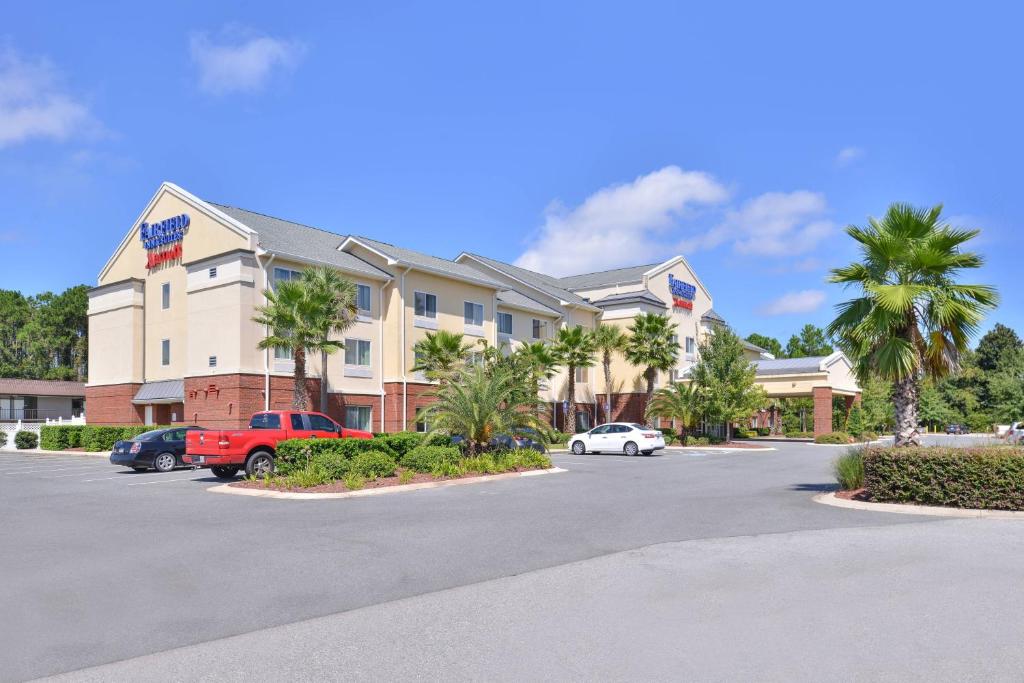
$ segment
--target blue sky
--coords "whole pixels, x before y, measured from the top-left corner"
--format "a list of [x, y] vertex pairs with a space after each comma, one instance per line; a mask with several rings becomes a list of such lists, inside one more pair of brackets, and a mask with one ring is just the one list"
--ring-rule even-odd
[[985, 231], [975, 246], [989, 261], [972, 279], [998, 286], [1004, 302], [983, 327], [1002, 321], [1024, 332], [1015, 227], [1024, 216], [1018, 197], [1021, 173], [1020, 9], [976, 1], [967, 11], [930, 5], [927, 12], [885, 3], [860, 3], [845, 11], [815, 3], [329, 3], [185, 3], [163, 4], [21, 3], [5, 7], [0, 39], [0, 287], [32, 292], [94, 282], [97, 272], [162, 180], [171, 180], [201, 197], [335, 230], [363, 234], [448, 257], [469, 250], [565, 274], [645, 262], [684, 252], [714, 296], [715, 306], [743, 335], [756, 331], [785, 338], [807, 321], [825, 325], [844, 292], [823, 282], [827, 268], [856, 258], [842, 227], [882, 213], [889, 202], [944, 203], [949, 218]]

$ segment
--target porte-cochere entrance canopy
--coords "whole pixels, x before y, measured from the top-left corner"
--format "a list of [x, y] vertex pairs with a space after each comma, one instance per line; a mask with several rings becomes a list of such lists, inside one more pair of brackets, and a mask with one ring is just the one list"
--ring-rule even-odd
[[847, 411], [860, 399], [861, 390], [853, 373], [850, 361], [843, 353], [838, 351], [828, 356], [823, 356], [787, 359], [760, 359], [753, 361], [757, 368], [756, 382], [765, 389], [770, 398], [814, 397], [814, 427], [815, 435], [832, 432], [832, 400], [834, 395], [845, 396]]

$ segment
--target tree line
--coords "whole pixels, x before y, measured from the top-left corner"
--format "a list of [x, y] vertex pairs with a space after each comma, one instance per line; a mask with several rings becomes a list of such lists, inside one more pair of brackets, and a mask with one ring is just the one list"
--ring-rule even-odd
[[57, 294], [49, 292], [28, 296], [14, 290], [0, 290], [0, 377], [12, 378], [86, 381], [88, 373], [87, 361], [88, 339], [88, 286], [78, 285]]

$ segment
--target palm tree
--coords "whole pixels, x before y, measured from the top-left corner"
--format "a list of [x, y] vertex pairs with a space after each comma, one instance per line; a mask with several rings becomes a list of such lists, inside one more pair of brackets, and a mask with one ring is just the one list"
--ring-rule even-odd
[[[317, 272], [316, 267], [304, 270], [300, 279], [278, 282], [274, 288], [263, 291], [267, 303], [256, 308], [255, 322], [267, 327], [269, 334], [257, 343], [259, 349], [289, 348], [294, 361], [293, 410], [307, 410], [309, 403], [306, 382], [306, 356], [308, 351], [320, 352], [326, 370], [326, 356], [343, 348], [343, 343], [329, 338], [330, 332], [343, 330], [351, 321], [346, 309], [347, 283], [336, 274]], [[326, 402], [321, 392], [322, 404]]]
[[487, 448], [494, 435], [513, 434], [523, 429], [532, 429], [547, 435], [548, 427], [536, 416], [535, 405], [539, 400], [534, 396], [531, 400], [521, 389], [521, 379], [508, 366], [495, 366], [489, 370], [481, 365], [474, 365], [462, 369], [438, 390], [436, 402], [427, 409], [428, 419], [434, 430], [463, 436], [469, 454], [474, 455]]
[[597, 326], [594, 335], [596, 350], [600, 355], [604, 374], [605, 394], [605, 421], [611, 421], [611, 409], [612, 379], [611, 366], [614, 353], [624, 349], [627, 338], [622, 329], [616, 325], [602, 323]]
[[699, 408], [699, 395], [696, 389], [690, 384], [675, 382], [669, 386], [656, 391], [646, 408], [645, 414], [647, 418], [658, 417], [677, 421], [680, 426], [680, 442], [685, 446], [687, 442], [689, 429], [694, 426], [701, 412]]
[[998, 304], [998, 295], [992, 286], [957, 283], [961, 270], [979, 268], [984, 261], [978, 254], [960, 249], [981, 231], [953, 228], [941, 218], [941, 204], [926, 210], [899, 203], [891, 205], [882, 219], [869, 218], [867, 227], [849, 226], [845, 231], [860, 245], [861, 261], [831, 271], [830, 281], [861, 289], [861, 296], [837, 305], [837, 316], [827, 329], [850, 353], [862, 380], [873, 373], [892, 383], [896, 417], [895, 446], [919, 445], [917, 405], [920, 378], [925, 377], [939, 378], [959, 368], [959, 361], [986, 310]]
[[422, 371], [429, 380], [438, 382], [442, 386], [448, 382], [458, 372], [463, 368], [472, 349], [472, 345], [464, 342], [464, 334], [443, 330], [439, 330], [435, 332], [427, 332], [425, 338], [416, 342], [413, 348], [416, 359], [413, 372]]
[[677, 326], [665, 315], [649, 313], [642, 313], [634, 319], [624, 350], [625, 358], [634, 366], [646, 368], [643, 373], [646, 380], [646, 404], [651, 401], [658, 372], [670, 370], [675, 367], [678, 359], [679, 347], [674, 334]]
[[560, 365], [565, 366], [568, 374], [567, 391], [567, 407], [564, 428], [568, 433], [575, 433], [576, 423], [575, 372], [577, 368], [593, 367], [596, 349], [593, 332], [578, 326], [559, 329], [558, 333], [552, 346], [552, 350]]
[[[515, 350], [514, 355], [525, 368], [528, 376], [527, 381], [534, 397], [539, 396], [541, 383], [552, 378], [555, 374], [559, 364], [557, 356], [550, 345], [542, 341], [522, 345]], [[541, 413], [541, 406], [537, 406], [536, 413], [539, 417]]]
[[338, 348], [330, 339], [331, 334], [339, 336], [353, 324], [357, 311], [357, 288], [355, 284], [343, 277], [334, 269], [324, 266], [317, 266], [304, 270], [301, 281], [307, 290], [307, 295], [318, 303], [312, 310], [316, 313], [311, 323], [318, 341], [309, 349], [319, 349], [321, 356], [320, 411], [327, 412], [328, 395], [327, 370], [328, 355]]

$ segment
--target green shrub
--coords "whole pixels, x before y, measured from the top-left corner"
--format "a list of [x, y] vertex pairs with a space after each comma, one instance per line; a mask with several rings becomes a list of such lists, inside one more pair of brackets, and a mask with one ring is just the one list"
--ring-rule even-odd
[[475, 457], [465, 458], [461, 463], [462, 471], [484, 474], [494, 474], [506, 472], [513, 468], [510, 459], [507, 453], [497, 453], [493, 454], [485, 454]]
[[725, 438], [714, 435], [708, 435], [707, 437], [710, 445], [721, 444], [725, 442]]
[[40, 447], [45, 450], [62, 450], [79, 447], [81, 443], [81, 435], [85, 425], [46, 425], [41, 427], [40, 434]]
[[550, 444], [553, 445], [566, 445], [570, 438], [575, 435], [564, 432], [552, 431], [549, 435], [551, 439]]
[[809, 439], [814, 438], [814, 433], [809, 431], [786, 431], [784, 435], [788, 438], [792, 438]]
[[289, 487], [306, 488], [310, 488], [324, 484], [334, 480], [321, 465], [314, 461], [310, 463], [305, 467], [296, 470], [291, 474], [282, 478], [282, 483]]
[[80, 431], [80, 445], [90, 452], [109, 451], [117, 441], [129, 440], [143, 433], [158, 429], [166, 428], [170, 425], [137, 425], [115, 426], [83, 425]]
[[854, 490], [864, 488], [864, 462], [862, 449], [856, 448], [849, 450], [835, 461], [833, 470], [838, 483], [842, 490]]
[[334, 451], [323, 451], [311, 457], [310, 466], [315, 466], [321, 469], [329, 479], [333, 481], [342, 479], [351, 469], [352, 460], [341, 453]]
[[416, 472], [410, 469], [404, 469], [399, 472], [399, 484], [406, 484], [410, 483], [415, 476]]
[[16, 432], [14, 440], [15, 446], [18, 449], [33, 449], [37, 447], [38, 443], [38, 435], [33, 431], [23, 430]]
[[740, 439], [748, 439], [756, 435], [756, 432], [754, 431], [742, 428], [738, 428], [733, 430], [733, 438]]
[[769, 436], [771, 433], [771, 429], [768, 427], [759, 427], [755, 430], [759, 436]]
[[351, 471], [343, 480], [346, 487], [350, 490], [358, 490], [363, 488], [365, 483], [365, 478], [357, 473]]
[[1024, 447], [991, 446], [970, 448], [928, 447], [894, 448], [868, 447], [864, 453], [864, 481], [871, 498], [875, 501], [983, 509], [1024, 510]]
[[546, 469], [551, 467], [552, 463], [549, 457], [545, 454], [532, 449], [516, 449], [511, 452], [513, 467], [517, 469]]
[[687, 445], [692, 446], [706, 446], [710, 445], [710, 441], [709, 437], [705, 436], [696, 436], [692, 437], [689, 437], [687, 441]]
[[385, 444], [389, 452], [393, 453], [396, 458], [400, 460], [406, 453], [421, 445], [425, 438], [425, 434], [416, 432], [406, 431], [376, 436], [374, 441], [380, 444]]
[[851, 442], [851, 438], [849, 434], [845, 432], [831, 432], [815, 436], [814, 440], [816, 444], [848, 444]]
[[457, 447], [449, 446], [420, 446], [407, 453], [401, 460], [402, 466], [417, 472], [431, 472], [442, 463], [457, 464], [461, 458], [461, 452]]
[[6, 431], [0, 430], [0, 447], [2, 447], [6, 446], [8, 436]]
[[351, 460], [359, 453], [370, 451], [384, 452], [394, 457], [391, 447], [381, 436], [370, 439], [293, 439], [280, 442], [276, 448], [275, 463], [278, 472], [286, 475], [304, 467], [312, 460], [329, 453], [334, 456], [330, 459], [336, 466], [340, 459]]
[[351, 461], [350, 471], [365, 478], [374, 479], [380, 477], [388, 477], [394, 475], [396, 465], [395, 458], [389, 453], [381, 451], [367, 451], [356, 454]]
[[865, 431], [860, 434], [860, 439], [864, 441], [873, 441], [878, 439], [880, 437], [874, 432], [869, 431]]
[[465, 473], [459, 463], [455, 463], [448, 461], [439, 461], [430, 472], [434, 477], [458, 477]]

